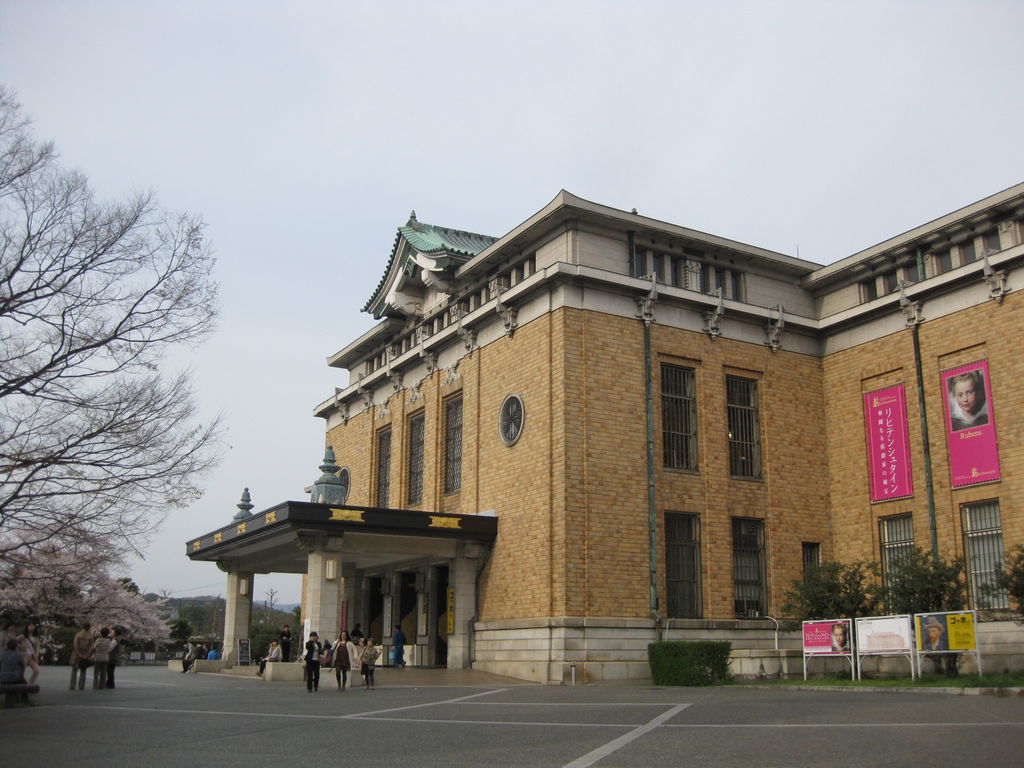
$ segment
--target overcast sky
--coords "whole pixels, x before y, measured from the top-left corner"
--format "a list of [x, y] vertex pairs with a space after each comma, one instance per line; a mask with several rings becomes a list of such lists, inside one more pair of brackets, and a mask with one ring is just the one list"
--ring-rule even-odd
[[[1024, 180], [1022, 88], [1024, 4], [1018, 1], [843, 2], [415, 2], [0, 0], [0, 80], [15, 90], [39, 137], [55, 141], [66, 165], [87, 173], [101, 198], [152, 188], [166, 208], [202, 214], [217, 258], [223, 310], [218, 333], [184, 362], [192, 367], [205, 415], [223, 413], [228, 429], [222, 465], [209, 477], [206, 495], [187, 510], [173, 512], [128, 573], [145, 589], [183, 595], [224, 593], [226, 577], [211, 564], [193, 564], [184, 556], [186, 540], [229, 523], [243, 487], [249, 486], [257, 511], [302, 494], [317, 477], [324, 444], [323, 424], [311, 409], [347, 383], [346, 374], [326, 367], [325, 360], [375, 322], [360, 310], [380, 279], [398, 228], [414, 208], [421, 221], [499, 236], [545, 205], [562, 187], [585, 198], [825, 264]], [[285, 603], [299, 600], [299, 579], [258, 576], [255, 596], [274, 586]]]

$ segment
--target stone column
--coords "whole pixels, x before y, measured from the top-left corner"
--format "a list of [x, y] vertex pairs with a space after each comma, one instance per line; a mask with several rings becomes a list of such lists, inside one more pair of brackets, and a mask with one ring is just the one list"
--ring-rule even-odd
[[[328, 638], [335, 640], [339, 632], [342, 565], [340, 554], [340, 539], [319, 536], [312, 540], [306, 540], [307, 566], [306, 591], [304, 597], [307, 618], [310, 631], [316, 631], [322, 641]], [[300, 647], [304, 644], [307, 638], [302, 637]]]
[[471, 664], [470, 651], [470, 634], [472, 630], [469, 624], [476, 612], [476, 577], [486, 551], [483, 545], [469, 542], [459, 544], [457, 557], [453, 560], [449, 576], [449, 587], [455, 589], [454, 624], [454, 632], [448, 635], [448, 655], [447, 666], [451, 669], [469, 668]]
[[362, 609], [362, 574], [357, 571], [354, 563], [344, 563], [342, 570], [344, 581], [342, 600], [348, 601], [348, 621], [345, 630], [350, 632], [355, 624], [363, 622]]
[[[227, 572], [227, 583], [225, 617], [223, 658], [226, 662], [226, 666], [231, 667], [237, 663], [238, 647], [238, 638], [249, 638], [252, 609], [252, 598], [254, 578], [252, 573], [241, 571], [229, 564], [218, 563], [218, 567]], [[251, 655], [256, 651], [250, 649]]]

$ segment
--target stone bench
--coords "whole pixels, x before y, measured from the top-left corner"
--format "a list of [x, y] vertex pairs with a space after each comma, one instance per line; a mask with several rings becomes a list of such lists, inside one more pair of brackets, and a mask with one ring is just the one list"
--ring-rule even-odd
[[3, 693], [5, 697], [5, 708], [11, 708], [15, 702], [16, 697], [25, 696], [27, 702], [27, 695], [38, 693], [40, 689], [39, 684], [13, 683], [0, 684], [0, 693]]

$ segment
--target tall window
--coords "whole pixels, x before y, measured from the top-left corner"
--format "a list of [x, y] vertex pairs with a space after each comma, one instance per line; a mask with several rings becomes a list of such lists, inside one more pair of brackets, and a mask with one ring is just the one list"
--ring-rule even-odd
[[992, 253], [999, 252], [1001, 249], [1000, 237], [997, 229], [991, 229], [982, 234], [984, 248], [986, 253]]
[[964, 265], [976, 261], [977, 257], [974, 240], [972, 239], [968, 239], [959, 246], [960, 248], [961, 260]]
[[445, 403], [445, 453], [444, 476], [444, 493], [454, 493], [461, 490], [462, 439], [463, 414], [463, 400], [461, 395], [447, 399]]
[[880, 519], [881, 560], [883, 571], [883, 578], [887, 586], [891, 583], [892, 569], [906, 556], [914, 549], [914, 536], [912, 516], [907, 514], [884, 518]]
[[953, 265], [952, 262], [951, 250], [947, 249], [933, 254], [934, 274], [937, 275], [942, 274], [951, 270]]
[[697, 434], [695, 388], [695, 374], [693, 369], [664, 364], [661, 368], [663, 438], [663, 467], [675, 469], [697, 470]]
[[735, 587], [735, 610], [737, 618], [752, 618], [765, 615], [764, 584], [764, 536], [763, 521], [754, 519], [732, 518], [734, 589]]
[[728, 426], [730, 475], [746, 478], [761, 478], [761, 465], [757, 381], [728, 376], [726, 377], [727, 391]]
[[700, 580], [701, 561], [700, 554], [700, 538], [699, 519], [697, 515], [670, 512], [665, 515], [666, 586], [668, 617], [699, 618], [702, 614]]
[[408, 446], [408, 505], [413, 506], [423, 502], [424, 440], [425, 418], [424, 412], [420, 411], [409, 419], [408, 426], [409, 441]]
[[976, 608], [1009, 608], [1008, 596], [1005, 590], [993, 590], [996, 573], [1002, 570], [1004, 553], [1000, 511], [998, 499], [961, 505], [962, 523], [972, 605]]
[[804, 579], [806, 580], [811, 572], [821, 565], [821, 558], [820, 543], [816, 542], [802, 542], [802, 562]]
[[389, 503], [390, 475], [391, 461], [391, 430], [389, 426], [378, 431], [376, 443], [377, 454], [376, 459], [376, 503], [378, 507], [387, 507]]

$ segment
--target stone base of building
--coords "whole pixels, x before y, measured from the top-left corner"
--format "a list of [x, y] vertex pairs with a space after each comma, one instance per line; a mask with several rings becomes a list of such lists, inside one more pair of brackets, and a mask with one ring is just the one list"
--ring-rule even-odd
[[[737, 679], [801, 678], [804, 674], [800, 632], [780, 632], [770, 620], [666, 620], [659, 633], [654, 620], [644, 619], [555, 617], [549, 618], [479, 622], [475, 625], [472, 669], [547, 684], [563, 684], [651, 679], [646, 647], [657, 640], [706, 640], [727, 641], [732, 644], [731, 667]], [[983, 672], [998, 672], [1024, 669], [1024, 626], [1012, 621], [980, 622], [978, 632]], [[862, 664], [863, 675], [902, 676], [909, 674], [909, 661], [903, 656], [866, 657]], [[808, 661], [808, 676], [848, 672], [851, 666], [845, 659], [817, 657]], [[974, 655], [963, 654], [959, 667], [962, 674], [977, 674]], [[926, 657], [921, 663], [925, 674], [934, 672], [934, 666]]]

